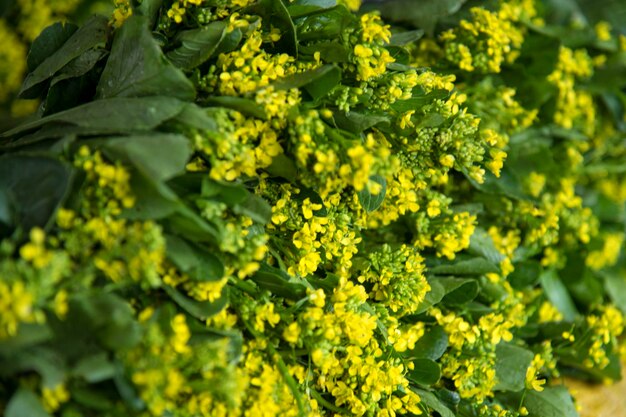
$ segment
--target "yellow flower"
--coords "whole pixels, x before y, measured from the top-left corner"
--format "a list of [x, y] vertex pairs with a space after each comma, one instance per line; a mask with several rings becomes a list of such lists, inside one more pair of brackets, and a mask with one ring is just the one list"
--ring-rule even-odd
[[283, 337], [287, 342], [291, 344], [295, 344], [298, 342], [300, 335], [301, 331], [300, 327], [297, 322], [293, 322], [283, 330]]
[[181, 7], [179, 2], [175, 2], [167, 13], [168, 18], [172, 19], [173, 20], [177, 23], [181, 23], [185, 14], [186, 10], [184, 7]]
[[191, 334], [186, 322], [185, 316], [182, 314], [177, 314], [171, 321], [171, 325], [173, 332], [170, 342], [174, 350], [178, 353], [185, 353], [190, 352], [190, 348], [187, 344], [191, 336]]
[[611, 26], [608, 22], [604, 21], [600, 21], [594, 27], [597, 38], [602, 41], [610, 41], [611, 39]]
[[267, 322], [271, 327], [275, 327], [280, 321], [280, 316], [274, 312], [274, 303], [269, 302], [259, 306], [255, 310], [255, 319], [254, 326], [257, 331], [262, 332], [265, 330], [265, 323]]
[[64, 384], [60, 384], [52, 388], [44, 387], [42, 390], [42, 398], [44, 407], [47, 411], [51, 413], [59, 409], [62, 404], [66, 402], [70, 399], [70, 395]]
[[303, 202], [302, 206], [302, 210], [304, 218], [308, 220], [312, 218], [313, 216], [313, 211], [316, 211], [321, 209], [323, 204], [311, 203], [310, 198], [306, 198]]

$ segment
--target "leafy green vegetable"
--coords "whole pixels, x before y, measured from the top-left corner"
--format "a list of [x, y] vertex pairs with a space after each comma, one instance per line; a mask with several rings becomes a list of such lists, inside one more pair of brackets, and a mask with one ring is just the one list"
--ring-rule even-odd
[[150, 178], [154, 181], [164, 181], [184, 172], [185, 166], [191, 155], [191, 147], [188, 139], [180, 134], [152, 134], [148, 136], [142, 136], [136, 135], [124, 137], [112, 137], [100, 142], [105, 153], [113, 160], [119, 160], [134, 165], [146, 178]]
[[358, 195], [359, 201], [364, 209], [368, 212], [374, 211], [380, 207], [384, 200], [386, 194], [387, 188], [387, 184], [385, 178], [381, 176], [376, 175], [370, 177], [370, 180], [381, 186], [380, 192], [376, 194], [372, 194], [367, 187], [357, 193]]
[[[24, 98], [35, 98], [38, 94], [34, 88], [39, 84], [49, 79], [70, 62], [92, 48], [106, 43], [108, 35], [108, 27], [107, 20], [100, 16], [95, 16], [70, 36], [66, 40], [60, 48], [43, 60], [25, 79], [19, 95]], [[70, 30], [58, 26], [44, 33], [42, 38], [35, 48], [31, 62], [33, 66], [39, 62], [42, 55], [49, 52], [65, 38]]]
[[[34, 227], [46, 227], [67, 194], [71, 184], [72, 170], [65, 164], [53, 158], [43, 156], [19, 155], [12, 154], [0, 156], [0, 187], [6, 199], [5, 203], [10, 209], [9, 218], [12, 228], [19, 228], [23, 233]], [[29, 172], [29, 176], [20, 175], [24, 170]]]
[[228, 302], [227, 297], [223, 296], [214, 302], [207, 302], [209, 301], [202, 302], [191, 299], [182, 294], [177, 290], [166, 285], [164, 288], [172, 299], [176, 303], [189, 314], [201, 320], [205, 320], [221, 311], [225, 307]]
[[225, 22], [218, 21], [197, 29], [193, 29], [180, 33], [177, 40], [182, 44], [179, 47], [167, 53], [167, 57], [173, 64], [182, 69], [189, 70], [194, 68], [202, 64], [210, 58], [218, 47], [225, 35], [226, 27]]
[[448, 346], [448, 336], [441, 326], [434, 326], [428, 329], [427, 329], [423, 336], [415, 343], [415, 348], [411, 350], [411, 356], [427, 358], [435, 361], [439, 359], [445, 352]]
[[508, 343], [499, 343], [496, 348], [496, 366], [495, 364], [497, 384], [494, 389], [504, 391], [521, 391], [525, 386], [526, 373], [528, 368], [533, 360], [534, 354], [530, 351], [521, 347]]
[[548, 298], [558, 309], [568, 321], [573, 321], [579, 314], [565, 286], [560, 279], [556, 271], [552, 270], [547, 270], [540, 275], [540, 283]]
[[[66, 123], [83, 128], [78, 132], [86, 134], [125, 133], [129, 131], [145, 131], [153, 129], [165, 121], [174, 117], [184, 108], [185, 104], [177, 99], [165, 97], [143, 97], [141, 98], [115, 98], [93, 101], [22, 125], [1, 135], [3, 137], [13, 137], [48, 124], [58, 122]], [[28, 141], [29, 144], [46, 137]]]
[[118, 97], [128, 97], [167, 96], [182, 100], [192, 100], [195, 96], [195, 90], [192, 84], [179, 69], [175, 67], [165, 59], [159, 46], [152, 36], [147, 26], [147, 19], [140, 16], [132, 16], [117, 32], [113, 41], [110, 55], [97, 87], [97, 98], [104, 99]]
[[433, 385], [440, 379], [441, 373], [439, 365], [433, 360], [425, 358], [419, 358], [414, 360], [413, 359], [414, 369], [408, 373], [409, 379], [413, 382], [425, 386]]
[[524, 404], [527, 408], [531, 417], [577, 417], [578, 413], [572, 400], [571, 396], [566, 388], [561, 385], [556, 387], [547, 387], [541, 392], [534, 391], [529, 391], [525, 397]]
[[16, 391], [7, 405], [5, 412], [5, 417], [21, 417], [25, 416], [38, 417], [49, 417], [49, 414], [45, 411], [38, 397], [30, 390], [23, 388]]

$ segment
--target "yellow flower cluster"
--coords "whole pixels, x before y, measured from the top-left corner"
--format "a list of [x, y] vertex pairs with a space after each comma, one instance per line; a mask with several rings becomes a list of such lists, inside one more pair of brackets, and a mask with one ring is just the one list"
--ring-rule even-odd
[[[303, 377], [300, 383], [310, 383], [317, 394], [312, 397], [319, 401], [322, 397], [318, 394], [327, 393], [331, 395], [336, 407], [345, 407], [352, 415], [361, 416], [371, 412], [389, 416], [409, 412], [420, 415], [419, 397], [408, 388], [408, 381], [405, 376], [406, 366], [399, 358], [391, 358], [383, 355], [383, 347], [374, 335], [377, 328], [376, 316], [362, 309], [368, 297], [364, 287], [353, 283], [342, 278], [330, 297], [327, 298], [321, 289], [309, 294], [309, 307], [302, 310], [297, 319], [300, 336], [296, 346], [306, 346], [312, 352], [311, 359], [314, 366], [310, 368], [310, 374]], [[401, 330], [396, 327], [392, 334], [395, 347], [402, 351], [414, 344], [423, 332], [422, 326]], [[287, 333], [289, 339], [291, 334]]]
[[167, 17], [174, 21], [174, 22], [178, 24], [182, 22], [186, 12], [186, 9], [193, 6], [198, 6], [202, 4], [204, 0], [178, 0], [173, 3], [171, 7], [167, 12]]
[[388, 25], [384, 25], [379, 16], [372, 14], [364, 14], [361, 18], [361, 28], [362, 32], [361, 37], [363, 43], [355, 44], [353, 52], [355, 59], [357, 71], [357, 80], [366, 81], [379, 76], [385, 73], [387, 64], [394, 62], [394, 60], [389, 53], [382, 45], [389, 42], [391, 34]]
[[599, 270], [608, 266], [613, 266], [618, 260], [624, 240], [624, 232], [620, 233], [611, 233], [604, 237], [604, 243], [602, 249], [591, 251], [586, 257], [585, 262], [589, 267], [595, 270]]
[[538, 378], [539, 371], [545, 366], [545, 361], [540, 354], [536, 354], [533, 358], [531, 365], [527, 368], [526, 375], [526, 388], [541, 392], [544, 388], [543, 387], [547, 380]]
[[468, 72], [477, 71], [488, 73], [498, 73], [504, 63], [512, 63], [517, 57], [523, 41], [524, 34], [523, 30], [514, 24], [521, 17], [516, 11], [521, 12], [523, 8], [516, 9], [510, 6], [506, 6], [506, 2], [501, 3], [505, 6], [496, 12], [492, 12], [483, 8], [475, 7], [470, 10], [472, 20], [462, 20], [457, 28], [448, 30], [440, 35], [440, 40], [444, 43], [445, 57], [461, 69]]
[[558, 94], [554, 118], [554, 122], [565, 128], [579, 127], [586, 135], [593, 135], [595, 128], [595, 112], [592, 97], [590, 93], [575, 88], [577, 81], [589, 78], [593, 73], [593, 64], [586, 50], [582, 49], [575, 50], [562, 46], [559, 52], [558, 63], [554, 71], [548, 76], [548, 80], [558, 89]]
[[376, 300], [387, 306], [398, 318], [415, 312], [423, 301], [430, 287], [423, 274], [425, 269], [423, 260], [416, 249], [404, 245], [394, 250], [388, 245], [383, 245], [380, 251], [370, 253], [369, 258], [372, 265], [357, 278], [360, 283], [369, 282], [372, 286], [371, 292]]
[[[297, 63], [293, 57], [285, 53], [277, 54], [268, 53], [262, 48], [263, 38], [261, 30], [254, 28], [239, 49], [219, 56], [216, 65], [216, 71], [220, 72], [217, 78], [211, 72], [203, 79], [207, 84], [207, 88], [214, 88], [219, 94], [228, 95], [237, 95], [251, 93], [263, 87], [268, 86], [271, 82], [297, 72], [315, 68], [319, 65], [314, 61], [306, 63]], [[251, 26], [249, 22], [242, 20], [241, 25]]]
[[588, 356], [583, 363], [586, 367], [591, 368], [596, 366], [600, 369], [605, 368], [609, 363], [608, 353], [611, 352], [611, 346], [615, 346], [617, 342], [617, 338], [623, 333], [625, 321], [622, 312], [612, 305], [599, 307], [599, 315], [594, 314], [588, 315], [586, 319], [589, 329], [589, 347]]
[[112, 16], [111, 20], [114, 27], [120, 27], [132, 14], [132, 8], [130, 0], [114, 0], [114, 5], [115, 7]]
[[13, 283], [0, 282], [0, 310], [2, 313], [0, 316], [0, 339], [5, 339], [15, 335], [18, 329], [20, 323], [35, 322], [42, 317], [34, 305], [34, 295], [28, 291], [23, 282], [18, 281]]
[[[281, 123], [277, 118], [275, 122], [250, 119], [237, 112], [233, 111], [222, 115], [222, 132], [199, 131], [192, 134], [196, 148], [202, 152], [211, 160], [210, 175], [212, 179], [232, 181], [242, 175], [255, 176], [258, 169], [266, 168], [271, 164], [274, 158], [283, 152], [273, 125]], [[267, 107], [272, 107], [276, 103], [284, 103], [282, 107], [295, 105], [298, 101], [296, 93], [287, 97], [288, 92], [277, 92], [263, 104]], [[187, 166], [190, 170], [203, 171], [208, 168], [202, 158], [198, 158]]]

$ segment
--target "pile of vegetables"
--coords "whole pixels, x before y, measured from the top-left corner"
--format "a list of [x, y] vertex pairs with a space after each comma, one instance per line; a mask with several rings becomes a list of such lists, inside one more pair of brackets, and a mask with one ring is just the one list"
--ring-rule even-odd
[[360, 5], [358, 0], [116, 0], [112, 16], [93, 16], [83, 24], [56, 23], [43, 30], [30, 47], [19, 97], [40, 103], [34, 115], [14, 120], [0, 138], [0, 408], [7, 417], [391, 416], [492, 417], [577, 417], [576, 401], [561, 382], [564, 375], [606, 383], [621, 378], [626, 287], [623, 244], [626, 227], [626, 94], [626, 24], [609, 1], [603, 9], [585, 2], [538, 0], [465, 1], [461, 0], [398, 0]]

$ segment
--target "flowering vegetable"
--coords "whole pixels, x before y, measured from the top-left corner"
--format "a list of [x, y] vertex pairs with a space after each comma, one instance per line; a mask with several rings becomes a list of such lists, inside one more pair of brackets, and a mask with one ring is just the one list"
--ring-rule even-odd
[[37, 113], [0, 136], [0, 407], [7, 416], [395, 416], [399, 415], [576, 417], [575, 403], [558, 376], [569, 373], [600, 381], [619, 380], [626, 295], [623, 255], [626, 190], [624, 163], [626, 38], [601, 21], [594, 27], [559, 21], [549, 3], [514, 0], [466, 6], [459, 0], [411, 5], [395, 0], [378, 12], [353, 0], [142, 0], [116, 0], [112, 18], [94, 17], [78, 28], [60, 23], [47, 27], [33, 43], [20, 96], [42, 100]]

